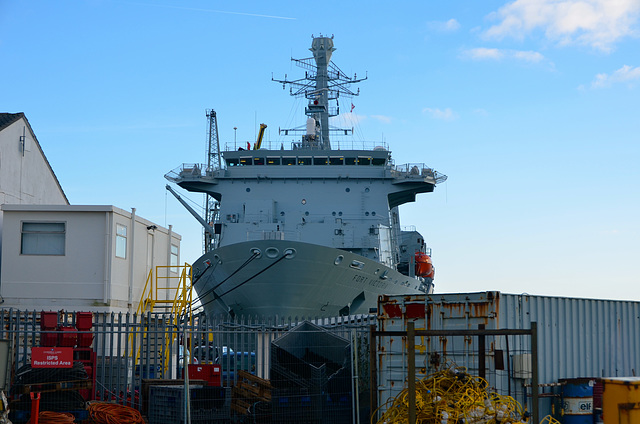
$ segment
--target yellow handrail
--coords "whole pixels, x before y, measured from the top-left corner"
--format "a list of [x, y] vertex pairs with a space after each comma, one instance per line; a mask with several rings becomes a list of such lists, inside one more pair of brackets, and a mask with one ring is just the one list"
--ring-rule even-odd
[[[182, 266], [156, 266], [154, 279], [153, 269], [150, 270], [146, 281], [136, 313], [140, 315], [153, 311], [157, 304], [171, 305], [170, 314], [173, 318], [171, 324], [177, 326], [184, 315], [185, 322], [192, 323], [192, 311], [191, 307], [192, 297], [191, 277], [192, 271], [191, 265], [186, 263]], [[162, 350], [162, 360], [164, 372], [168, 369], [170, 347], [174, 339], [173, 333], [169, 332], [165, 334], [165, 341]], [[132, 333], [129, 336], [129, 346], [131, 346], [131, 356], [134, 356], [133, 338], [136, 334]], [[135, 365], [139, 363], [142, 342], [135, 353]], [[144, 326], [143, 338], [146, 338], [148, 327]], [[167, 284], [159, 285], [159, 279], [165, 280]], [[175, 285], [170, 283], [177, 278], [179, 282]], [[175, 294], [170, 296], [172, 290], [175, 290]], [[161, 290], [165, 292], [161, 299]], [[167, 270], [162, 273], [160, 269]]]

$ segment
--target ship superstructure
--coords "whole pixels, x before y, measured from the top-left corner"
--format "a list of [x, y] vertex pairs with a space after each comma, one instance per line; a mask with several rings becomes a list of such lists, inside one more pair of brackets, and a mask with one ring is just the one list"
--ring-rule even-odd
[[447, 177], [422, 164], [394, 165], [388, 147], [380, 144], [360, 147], [339, 145], [330, 141], [329, 117], [338, 114], [337, 100], [339, 96], [358, 95], [347, 87], [363, 79], [346, 77], [330, 60], [334, 50], [332, 37], [314, 37], [312, 45], [313, 58], [292, 60], [307, 70], [305, 78], [298, 80], [274, 80], [291, 88], [291, 94], [308, 98], [307, 121], [300, 139], [289, 146], [261, 143], [265, 128], [251, 150], [234, 145], [219, 152], [219, 165], [186, 164], [165, 176], [188, 191], [207, 193], [220, 203], [212, 228], [216, 246], [193, 264], [193, 285], [208, 313], [222, 312], [240, 315], [329, 316], [367, 312], [376, 305], [378, 294], [429, 293], [433, 291], [433, 268], [424, 239], [416, 230], [401, 231], [398, 206], [415, 200], [416, 194], [430, 192]]

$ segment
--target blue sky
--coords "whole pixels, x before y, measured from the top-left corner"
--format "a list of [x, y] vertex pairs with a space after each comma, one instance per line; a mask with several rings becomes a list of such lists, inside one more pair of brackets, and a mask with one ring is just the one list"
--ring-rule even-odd
[[[308, 58], [312, 34], [335, 35], [334, 62], [348, 74], [367, 75], [348, 121], [355, 124], [360, 140], [384, 140], [391, 148], [396, 164], [423, 162], [449, 176], [448, 182], [401, 209], [401, 225], [415, 225], [433, 249], [437, 292], [499, 291], [515, 293], [640, 300], [640, 168], [640, 0], [576, 0], [340, 2], [182, 1], [42, 0], [0, 0], [0, 112], [25, 112], [71, 204], [112, 204], [172, 228], [183, 236], [182, 261], [193, 262], [201, 252], [201, 228], [165, 189], [164, 174], [182, 164], [206, 161], [206, 109], [216, 109], [221, 143], [232, 142], [236, 126], [238, 141], [254, 140], [260, 122], [268, 124], [266, 139], [281, 142], [277, 129], [304, 124], [303, 102], [290, 97], [271, 77], [301, 77], [304, 71], [292, 65], [289, 58]], [[197, 205], [203, 204], [200, 195], [186, 194]]]

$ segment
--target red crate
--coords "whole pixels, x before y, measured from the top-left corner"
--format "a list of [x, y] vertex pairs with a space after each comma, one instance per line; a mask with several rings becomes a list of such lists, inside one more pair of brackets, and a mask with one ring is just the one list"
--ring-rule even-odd
[[58, 333], [56, 332], [46, 332], [42, 331], [40, 335], [40, 346], [43, 347], [54, 347], [57, 345], [58, 339]]
[[41, 316], [40, 325], [42, 330], [53, 330], [57, 327], [58, 323], [58, 316], [57, 312], [53, 311], [41, 311]]
[[80, 331], [87, 331], [92, 329], [93, 323], [93, 316], [92, 312], [76, 312], [76, 328]]
[[82, 348], [92, 347], [91, 346], [93, 339], [93, 334], [89, 333], [78, 333], [77, 338], [77, 347]]
[[58, 326], [58, 347], [75, 347], [77, 343], [77, 329], [73, 326]]
[[221, 376], [221, 365], [217, 364], [189, 364], [188, 368], [189, 370], [189, 379], [196, 380], [204, 380], [208, 382], [208, 386], [222, 387]]

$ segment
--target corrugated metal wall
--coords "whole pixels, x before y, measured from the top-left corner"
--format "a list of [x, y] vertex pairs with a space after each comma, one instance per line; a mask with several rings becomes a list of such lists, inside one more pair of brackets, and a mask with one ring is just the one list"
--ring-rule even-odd
[[499, 313], [495, 328], [528, 328], [531, 322], [538, 322], [540, 379], [540, 383], [551, 383], [563, 378], [633, 376], [640, 372], [640, 302], [570, 298], [541, 296], [503, 294], [495, 292], [495, 297], [499, 303]]

